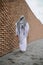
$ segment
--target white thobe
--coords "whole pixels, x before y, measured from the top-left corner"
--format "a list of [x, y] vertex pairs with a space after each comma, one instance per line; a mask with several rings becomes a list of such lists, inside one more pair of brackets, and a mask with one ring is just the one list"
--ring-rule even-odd
[[[25, 30], [24, 30], [20, 28], [20, 34], [18, 34], [18, 30], [16, 25], [16, 34], [18, 35], [19, 39], [19, 47], [21, 51], [26, 51], [27, 45], [27, 38], [29, 30], [29, 25], [30, 24], [26, 23]], [[21, 26], [20, 25], [20, 27], [21, 27]]]

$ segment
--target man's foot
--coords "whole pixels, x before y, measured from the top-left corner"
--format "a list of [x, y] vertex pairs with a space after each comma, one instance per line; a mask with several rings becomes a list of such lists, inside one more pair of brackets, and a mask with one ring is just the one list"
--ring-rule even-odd
[[20, 50], [21, 53], [24, 53], [26, 51], [22, 51]]

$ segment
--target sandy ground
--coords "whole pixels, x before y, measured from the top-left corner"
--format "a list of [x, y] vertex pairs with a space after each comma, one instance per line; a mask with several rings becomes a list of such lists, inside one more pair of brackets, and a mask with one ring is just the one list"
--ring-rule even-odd
[[20, 52], [19, 49], [17, 49], [12, 52], [8, 54], [3, 56], [4, 57], [0, 57], [0, 65], [43, 65], [43, 39], [39, 39], [41, 40], [34, 41], [28, 44], [27, 51], [23, 53]]

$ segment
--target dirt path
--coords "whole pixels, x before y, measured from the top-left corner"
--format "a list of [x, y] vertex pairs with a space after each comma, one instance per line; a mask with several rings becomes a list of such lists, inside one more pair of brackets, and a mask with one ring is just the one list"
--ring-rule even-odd
[[23, 53], [20, 52], [19, 49], [13, 51], [13, 52], [6, 55], [2, 57], [0, 57], [0, 65], [43, 65], [43, 39], [41, 39], [30, 43], [29, 45], [28, 43], [27, 51]]

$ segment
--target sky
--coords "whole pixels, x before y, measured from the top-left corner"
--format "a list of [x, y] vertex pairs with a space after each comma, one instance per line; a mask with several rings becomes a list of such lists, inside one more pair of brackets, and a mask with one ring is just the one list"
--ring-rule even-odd
[[43, 0], [25, 0], [29, 6], [36, 17], [40, 20], [41, 24], [43, 24]]

